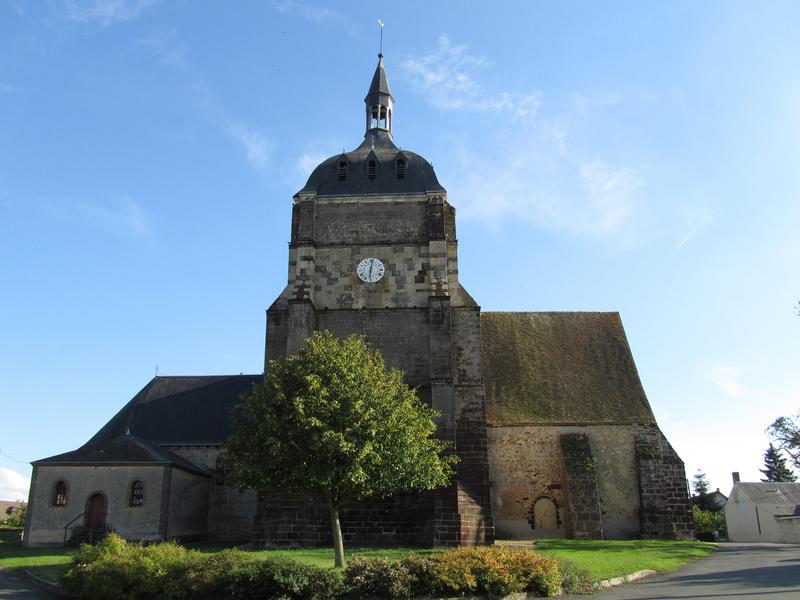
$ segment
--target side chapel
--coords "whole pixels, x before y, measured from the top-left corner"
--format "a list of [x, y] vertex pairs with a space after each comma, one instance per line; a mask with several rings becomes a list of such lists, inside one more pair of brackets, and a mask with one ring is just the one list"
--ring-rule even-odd
[[[492, 543], [494, 539], [688, 537], [694, 532], [683, 464], [659, 428], [643, 390], [618, 313], [566, 312], [484, 312], [459, 281], [455, 211], [428, 160], [394, 145], [393, 102], [382, 57], [381, 53], [366, 98], [364, 141], [355, 149], [323, 160], [293, 199], [287, 285], [267, 311], [265, 362], [294, 353], [314, 330], [328, 329], [339, 337], [360, 332], [440, 414], [437, 435], [452, 442], [460, 460], [452, 485], [433, 492], [401, 495], [349, 507], [341, 513], [345, 540], [352, 544], [451, 546]], [[293, 496], [277, 490], [243, 491], [224, 485], [225, 463], [219, 445], [230, 435], [229, 411], [262, 375], [155, 377], [81, 448], [34, 462], [25, 543], [32, 546], [84, 541], [113, 530], [131, 540], [198, 539], [254, 542], [266, 545], [319, 545], [329, 543], [328, 513], [312, 498]]]

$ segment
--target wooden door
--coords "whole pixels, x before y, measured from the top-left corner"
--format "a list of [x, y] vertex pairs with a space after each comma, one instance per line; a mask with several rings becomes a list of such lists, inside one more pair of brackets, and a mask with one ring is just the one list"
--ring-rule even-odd
[[104, 495], [100, 493], [96, 493], [90, 497], [87, 503], [86, 518], [86, 528], [91, 531], [101, 530], [105, 529], [106, 509], [106, 499]]

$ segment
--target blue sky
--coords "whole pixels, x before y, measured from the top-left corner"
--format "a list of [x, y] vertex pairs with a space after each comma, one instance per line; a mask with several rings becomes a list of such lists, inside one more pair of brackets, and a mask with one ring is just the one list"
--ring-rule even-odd
[[379, 17], [385, 22], [384, 54], [395, 101], [395, 141], [431, 160], [458, 213], [461, 281], [485, 310], [613, 310], [621, 313], [644, 386], [660, 423], [692, 474], [699, 466], [727, 493], [731, 470], [757, 481], [771, 420], [800, 411], [800, 319], [795, 308], [800, 297], [800, 35], [800, 6], [792, 2], [610, 2], [430, 3], [318, 3], [295, 1], [219, 3], [113, 0], [28, 2], [4, 0], [0, 13], [0, 498], [22, 495], [33, 460], [79, 447], [155, 374], [253, 373], [262, 371], [265, 310], [285, 285], [291, 199], [319, 160], [359, 144], [363, 135], [363, 101], [376, 61]]

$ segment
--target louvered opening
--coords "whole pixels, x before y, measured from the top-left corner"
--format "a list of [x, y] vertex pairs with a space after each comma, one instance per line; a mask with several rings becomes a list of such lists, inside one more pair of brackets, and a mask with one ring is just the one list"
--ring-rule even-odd
[[376, 173], [376, 163], [373, 159], [368, 162], [368, 170], [367, 168], [368, 175], [368, 179], [373, 180], [375, 179]]
[[348, 169], [348, 164], [345, 160], [338, 163], [338, 178], [340, 182], [346, 180]]
[[396, 162], [396, 175], [398, 179], [404, 179], [406, 170], [406, 161], [403, 159], [398, 159]]

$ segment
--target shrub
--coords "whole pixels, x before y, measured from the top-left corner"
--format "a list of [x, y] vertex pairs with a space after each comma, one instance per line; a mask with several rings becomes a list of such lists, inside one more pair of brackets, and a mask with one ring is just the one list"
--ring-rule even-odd
[[559, 564], [559, 568], [561, 575], [561, 586], [565, 594], [575, 595], [590, 594], [594, 592], [595, 586], [587, 569], [579, 569], [575, 564], [570, 561], [557, 559]]
[[333, 600], [339, 597], [344, 591], [343, 579], [340, 571], [303, 564], [287, 559], [270, 559], [262, 561], [246, 563], [242, 565], [228, 577], [226, 588], [227, 595], [245, 600], [277, 599], [284, 600]]
[[409, 599], [412, 593], [412, 576], [404, 563], [400, 562], [391, 562], [382, 558], [372, 558], [354, 557], [348, 564], [344, 572], [345, 586], [349, 592], [350, 597], [359, 599], [366, 598]]
[[561, 592], [561, 573], [555, 560], [529, 550], [503, 547], [481, 547], [477, 548], [462, 548], [445, 552], [433, 558], [434, 592], [445, 595], [486, 594], [490, 596], [503, 596], [516, 592], [528, 591], [543, 596], [554, 596]]
[[224, 596], [232, 574], [245, 565], [255, 562], [255, 558], [246, 552], [236, 549], [225, 549], [219, 552], [205, 555], [199, 554], [186, 563], [182, 578], [182, 584], [188, 598], [192, 600], [214, 600]]
[[405, 556], [399, 561], [409, 573], [410, 581], [410, 592], [412, 597], [432, 596], [434, 593], [433, 583], [435, 579], [435, 563], [431, 558], [412, 553]]
[[717, 512], [705, 510], [696, 505], [692, 505], [692, 512], [696, 532], [712, 532], [716, 530], [726, 530], [726, 521], [724, 512], [721, 511]]
[[65, 590], [84, 598], [103, 599], [147, 599], [151, 598], [178, 599], [185, 597], [181, 576], [187, 563], [198, 554], [171, 542], [146, 546], [129, 543], [114, 533], [94, 546], [84, 544], [74, 556], [72, 566], [62, 579]]

